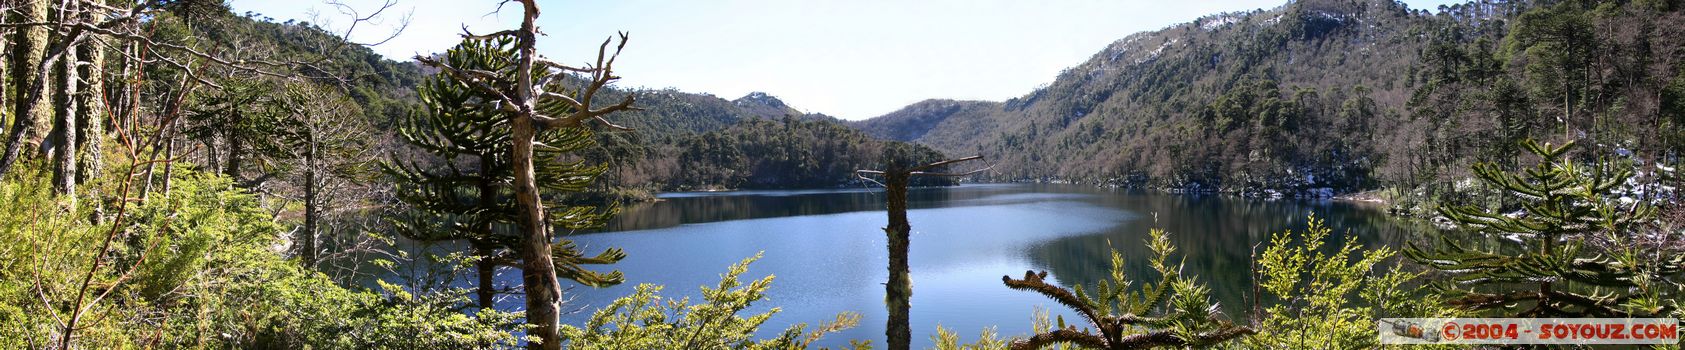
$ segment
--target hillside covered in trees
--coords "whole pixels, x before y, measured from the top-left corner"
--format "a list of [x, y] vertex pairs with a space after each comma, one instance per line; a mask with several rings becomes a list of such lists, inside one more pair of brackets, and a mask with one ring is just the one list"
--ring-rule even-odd
[[1683, 145], [1675, 133], [1685, 117], [1685, 34], [1685, 15], [1678, 1], [1477, 1], [1435, 9], [1413, 9], [1385, 0], [1302, 0], [1269, 10], [1220, 14], [1123, 38], [1063, 73], [1045, 87], [1002, 103], [930, 101], [854, 125], [876, 136], [925, 144], [950, 154], [982, 154], [1000, 163], [990, 176], [998, 181], [1059, 179], [1090, 183], [1195, 190], [1247, 191], [1328, 188], [1344, 191], [1389, 187], [1431, 187], [1470, 176], [1465, 170], [1473, 161], [1503, 159], [1519, 154], [1519, 141], [1528, 137], [1583, 140], [1603, 152], [1631, 151], [1647, 159], [1671, 162]]
[[[883, 186], [885, 191], [820, 191], [887, 208], [887, 226], [858, 211], [809, 215], [872, 225], [845, 241], [889, 249], [868, 265], [886, 274], [885, 297], [853, 298], [887, 308], [885, 347], [905, 350], [912, 343], [912, 248], [971, 242], [912, 241], [928, 210], [994, 226], [1000, 212], [961, 212], [1020, 200], [1058, 220], [1106, 215], [1104, 225], [1143, 220], [1142, 213], [1047, 205], [1091, 199], [1083, 195], [988, 193], [982, 198], [910, 197], [907, 184], [940, 186], [977, 173], [996, 181], [1053, 180], [1205, 191], [1405, 188], [1438, 191], [1479, 188], [1479, 196], [1445, 198], [1432, 210], [1453, 230], [1416, 232], [1397, 247], [1367, 247], [1310, 215], [1304, 231], [1237, 232], [1253, 249], [1221, 263], [1244, 266], [1250, 289], [1250, 313], [1229, 317], [1177, 245], [1219, 233], [1147, 229], [1139, 248], [1121, 250], [1108, 239], [1058, 254], [1110, 253], [1073, 263], [1104, 277], [1092, 285], [1031, 270], [985, 282], [1045, 297], [1074, 317], [1035, 312], [1032, 333], [999, 337], [989, 327], [969, 345], [939, 324], [930, 339], [940, 349], [1379, 347], [1375, 319], [1386, 317], [1522, 317], [1681, 318], [1685, 249], [1674, 171], [1685, 128], [1685, 6], [1680, 0], [1476, 2], [1428, 12], [1381, 0], [1300, 0], [1273, 10], [1223, 14], [1123, 39], [1024, 97], [1001, 102], [929, 100], [873, 120], [849, 122], [795, 108], [764, 92], [731, 100], [703, 94], [617, 87], [615, 64], [632, 35], [610, 35], [587, 65], [571, 66], [541, 56], [538, 0], [500, 1], [521, 24], [491, 33], [464, 32], [447, 50], [397, 61], [380, 57], [346, 31], [234, 12], [221, 0], [0, 0], [0, 238], [0, 349], [210, 348], [303, 349], [805, 349], [863, 319], [855, 310], [762, 331], [779, 308], [764, 305], [775, 276], [744, 277], [761, 253], [747, 254], [691, 299], [646, 282], [602, 305], [575, 305], [573, 292], [629, 283], [630, 256], [653, 258], [662, 270], [700, 246], [637, 250], [587, 244], [632, 198], [666, 190]], [[355, 25], [394, 7], [390, 0], [368, 9], [332, 2]], [[947, 261], [957, 270], [1035, 263], [1014, 261]], [[924, 290], [936, 298], [977, 298], [973, 290]], [[859, 248], [804, 241], [798, 253]], [[817, 279], [856, 273], [826, 262]], [[1072, 235], [1012, 232], [1015, 239], [1062, 239]], [[731, 216], [734, 229], [774, 222]], [[800, 225], [794, 232], [751, 232], [811, 240]], [[875, 339], [848, 339], [849, 348], [872, 348]], [[589, 313], [582, 322], [563, 323], [566, 312]], [[989, 260], [937, 253], [935, 260]], [[751, 248], [758, 237], [721, 243]], [[859, 293], [856, 284], [825, 293]]]

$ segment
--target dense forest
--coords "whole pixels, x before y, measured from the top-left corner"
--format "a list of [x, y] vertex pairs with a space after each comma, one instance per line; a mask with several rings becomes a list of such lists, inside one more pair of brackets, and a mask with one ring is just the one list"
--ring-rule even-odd
[[[849, 127], [844, 122], [822, 114], [802, 113], [765, 93], [755, 92], [735, 100], [666, 90], [637, 92], [643, 110], [627, 112], [627, 125], [633, 132], [609, 132], [599, 136], [600, 151], [587, 153], [588, 157], [611, 165], [611, 169], [597, 189], [614, 197], [634, 200], [647, 198], [654, 191], [790, 188], [829, 188], [861, 184], [851, 173], [855, 170], [874, 168], [879, 161], [898, 159], [922, 164], [937, 160], [943, 155], [927, 146], [876, 138]], [[919, 185], [952, 184], [952, 179], [940, 180], [920, 180]]]
[[[1194, 191], [1305, 195], [1385, 188], [1435, 198], [1421, 209], [1452, 230], [1423, 232], [1407, 246], [1364, 249], [1312, 216], [1307, 230], [1269, 233], [1252, 255], [1251, 311], [1225, 316], [1202, 280], [1183, 268], [1169, 232], [1153, 229], [1142, 244], [1151, 255], [1130, 261], [1113, 249], [1106, 278], [1094, 285], [1064, 285], [1044, 271], [1002, 276], [1001, 287], [1045, 296], [1077, 318], [1025, 315], [1036, 325], [1034, 334], [998, 336], [988, 329], [968, 344], [947, 328], [928, 336], [942, 349], [1379, 347], [1375, 319], [1385, 317], [1531, 317], [1680, 318], [1685, 257], [1672, 167], [1685, 140], [1685, 6], [1679, 0], [1474, 2], [1428, 11], [1380, 0], [1301, 0], [1270, 10], [1222, 14], [1122, 39], [1033, 92], [1004, 102], [929, 100], [876, 119], [853, 122], [801, 111], [764, 92], [729, 100], [705, 94], [618, 87], [614, 63], [633, 36], [610, 35], [584, 66], [559, 63], [537, 53], [539, 2], [503, 2], [522, 22], [509, 30], [464, 34], [447, 50], [397, 61], [381, 57], [347, 31], [233, 11], [219, 0], [0, 0], [0, 147], [0, 348], [528, 349], [803, 349], [861, 320], [852, 311], [779, 330], [760, 329], [780, 309], [763, 307], [774, 276], [745, 277], [756, 255], [728, 267], [697, 299], [666, 297], [660, 285], [646, 284], [596, 310], [577, 310], [567, 292], [628, 282], [615, 264], [642, 252], [575, 244], [570, 235], [601, 229], [627, 202], [659, 191], [884, 186], [890, 273], [884, 302], [891, 311], [887, 348], [908, 349], [910, 303], [908, 185], [945, 186], [975, 174], [987, 181], [1062, 181]], [[391, 0], [370, 8], [331, 3], [358, 24], [394, 8]], [[560, 313], [589, 312], [588, 321], [564, 325]], [[948, 165], [982, 159], [976, 171], [959, 172]], [[493, 284], [499, 273], [520, 277], [517, 286]], [[850, 339], [850, 348], [871, 348], [877, 339]]]
[[1508, 159], [1521, 154], [1518, 142], [1526, 138], [1583, 140], [1603, 153], [1634, 152], [1644, 159], [1672, 163], [1682, 144], [1674, 133], [1684, 113], [1682, 100], [1685, 15], [1677, 1], [1476, 1], [1432, 10], [1412, 9], [1388, 0], [1304, 0], [1269, 10], [1220, 14], [1119, 40], [1084, 62], [1066, 70], [1049, 85], [1003, 103], [928, 101], [855, 125], [876, 136], [923, 143], [950, 154], [982, 154], [1001, 163], [990, 176], [995, 180], [1059, 180], [1128, 186], [1234, 192], [1270, 190], [1304, 194], [1306, 189], [1327, 188], [1340, 192], [1388, 187], [1441, 192], [1440, 185], [1471, 176], [1466, 170], [1472, 162]]

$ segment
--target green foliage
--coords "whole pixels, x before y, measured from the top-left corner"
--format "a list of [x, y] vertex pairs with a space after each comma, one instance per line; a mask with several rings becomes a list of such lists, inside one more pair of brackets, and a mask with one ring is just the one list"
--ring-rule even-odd
[[1412, 245], [1405, 250], [1406, 256], [1449, 275], [1448, 280], [1433, 284], [1453, 305], [1493, 315], [1524, 317], [1657, 317], [1677, 311], [1678, 289], [1663, 280], [1681, 273], [1685, 254], [1650, 257], [1633, 243], [1642, 226], [1654, 218], [1655, 208], [1643, 201], [1620, 201], [1616, 192], [1634, 175], [1630, 164], [1602, 158], [1584, 165], [1567, 156], [1574, 143], [1556, 146], [1528, 141], [1522, 145], [1540, 159], [1535, 166], [1520, 172], [1508, 172], [1494, 163], [1478, 163], [1473, 170], [1480, 179], [1521, 203], [1514, 213], [1506, 214], [1505, 209], [1467, 205], [1444, 205], [1438, 213], [1467, 229], [1466, 235], [1443, 234], [1435, 245], [1425, 248]]
[[973, 106], [939, 101], [921, 102], [881, 117], [852, 124], [875, 135], [926, 144], [951, 155], [981, 154], [997, 164], [988, 176], [995, 180], [1065, 179], [1078, 182], [1205, 191], [1246, 192], [1269, 189], [1292, 194], [1325, 187], [1339, 192], [1391, 186], [1424, 192], [1426, 198], [1451, 190], [1447, 184], [1467, 177], [1468, 164], [1489, 159], [1508, 159], [1524, 151], [1515, 146], [1524, 138], [1559, 135], [1632, 150], [1660, 159], [1685, 149], [1685, 135], [1680, 134], [1679, 94], [1667, 91], [1680, 74], [1679, 52], [1685, 45], [1674, 28], [1685, 27], [1677, 1], [1482, 1], [1448, 5], [1435, 12], [1410, 9], [1398, 1], [1303, 0], [1266, 10], [1216, 14], [1186, 23], [1124, 37], [1060, 74], [1052, 83], [1007, 101]]
[[[677, 189], [742, 188], [811, 188], [836, 187], [852, 182], [854, 170], [882, 168], [882, 164], [892, 161], [903, 161], [907, 164], [922, 164], [943, 160], [943, 155], [925, 146], [873, 139], [865, 134], [836, 122], [824, 120], [803, 120], [791, 117], [778, 120], [748, 120], [723, 130], [701, 134], [678, 142], [677, 170], [669, 178], [660, 180]], [[952, 179], [921, 179], [913, 185], [952, 185]]]
[[[342, 287], [319, 272], [305, 269], [276, 252], [282, 231], [253, 195], [236, 189], [224, 178], [179, 170], [172, 189], [132, 206], [117, 226], [88, 224], [87, 207], [65, 208], [66, 201], [51, 194], [44, 174], [30, 173], [0, 184], [0, 202], [13, 203], [0, 210], [0, 262], [0, 317], [0, 348], [39, 348], [61, 336], [60, 328], [69, 309], [87, 309], [73, 340], [75, 346], [91, 348], [359, 348], [380, 349], [513, 347], [517, 339], [510, 332], [520, 321], [519, 315], [489, 310], [465, 315], [460, 291], [417, 296], [389, 286], [382, 292]], [[103, 264], [95, 265], [93, 256], [108, 236], [114, 245]], [[87, 285], [85, 299], [76, 296]]]
[[1308, 227], [1303, 232], [1285, 231], [1274, 234], [1257, 262], [1258, 286], [1273, 303], [1263, 310], [1259, 333], [1246, 339], [1246, 344], [1253, 348], [1309, 349], [1314, 348], [1352, 349], [1377, 347], [1376, 320], [1388, 317], [1447, 317], [1434, 298], [1418, 295], [1415, 287], [1407, 284], [1422, 274], [1402, 271], [1399, 266], [1384, 272], [1380, 266], [1396, 252], [1388, 248], [1365, 250], [1352, 236], [1336, 247], [1331, 240], [1332, 229], [1326, 227], [1323, 221], [1312, 216]]
[[[753, 339], [754, 333], [771, 317], [781, 310], [776, 307], [766, 312], [744, 316], [739, 314], [764, 297], [773, 280], [771, 275], [744, 284], [738, 277], [747, 271], [749, 263], [761, 258], [759, 254], [731, 266], [715, 287], [702, 287], [703, 302], [694, 304], [687, 298], [676, 300], [659, 296], [662, 286], [640, 283], [633, 294], [616, 300], [598, 310], [581, 326], [563, 325], [559, 331], [572, 349], [804, 349], [822, 336], [855, 326], [861, 317], [857, 314], [844, 313], [810, 331], [806, 330], [806, 324], [794, 325], [770, 339]], [[855, 347], [862, 347], [864, 343], [855, 343]]]
[[1067, 325], [1061, 318], [1056, 326], [1012, 343], [1012, 349], [1035, 349], [1054, 344], [1066, 344], [1095, 349], [1145, 349], [1159, 347], [1201, 348], [1215, 346], [1255, 333], [1253, 329], [1233, 324], [1220, 318], [1218, 305], [1210, 300], [1209, 289], [1194, 280], [1181, 275], [1182, 265], [1169, 263], [1174, 250], [1165, 231], [1152, 229], [1147, 245], [1154, 254], [1149, 264], [1160, 277], [1159, 281], [1135, 286], [1136, 281], [1126, 275], [1127, 268], [1120, 253], [1113, 251], [1109, 279], [1098, 282], [1089, 294], [1080, 285], [1070, 290], [1044, 282], [1047, 273], [1026, 272], [1022, 280], [1003, 275], [1003, 281], [1009, 288], [1039, 293], [1077, 312], [1087, 322], [1080, 330], [1077, 325]]
[[931, 337], [935, 344], [933, 348], [939, 350], [1004, 350], [1009, 348], [1011, 339], [998, 338], [993, 328], [986, 328], [980, 333], [978, 341], [973, 343], [965, 344], [960, 343], [958, 334], [938, 325], [936, 334]]
[[[517, 224], [509, 117], [490, 103], [496, 99], [444, 73], [429, 78], [418, 90], [425, 109], [400, 120], [398, 131], [401, 138], [427, 156], [394, 155], [382, 166], [398, 186], [398, 198], [411, 209], [393, 222], [399, 233], [413, 239], [428, 241], [466, 240], [481, 251], [484, 263], [513, 259], [511, 247], [520, 243]], [[538, 183], [553, 227], [570, 230], [593, 229], [618, 211], [617, 207], [600, 208], [567, 204], [566, 195], [584, 191], [606, 167], [585, 165], [583, 161], [565, 159], [594, 145], [591, 131], [580, 127], [541, 131], [533, 160]], [[514, 75], [516, 53], [510, 38], [491, 40], [466, 40], [445, 53], [443, 61], [453, 67]], [[590, 286], [607, 286], [620, 283], [624, 277], [619, 271], [604, 273], [581, 268], [580, 265], [612, 264], [625, 256], [625, 252], [613, 248], [589, 257], [565, 241], [556, 245], [553, 254], [560, 277]], [[559, 102], [540, 106], [548, 115], [564, 115]]]

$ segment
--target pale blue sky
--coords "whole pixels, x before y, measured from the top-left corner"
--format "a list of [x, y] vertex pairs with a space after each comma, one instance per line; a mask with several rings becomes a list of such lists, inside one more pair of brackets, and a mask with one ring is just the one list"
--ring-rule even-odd
[[[1060, 70], [1080, 63], [1108, 44], [1127, 35], [1189, 21], [1208, 14], [1278, 7], [1284, 0], [1174, 1], [1134, 0], [929, 0], [925, 1], [861, 0], [842, 1], [740, 0], [541, 1], [540, 29], [550, 35], [540, 39], [540, 53], [560, 62], [580, 64], [594, 58], [597, 44], [617, 31], [629, 31], [633, 37], [617, 66], [623, 87], [670, 88], [734, 99], [753, 91], [764, 91], [801, 110], [850, 119], [871, 118], [927, 98], [999, 101], [1019, 96], [1053, 80]], [[390, 58], [404, 61], [415, 54], [441, 51], [456, 43], [463, 24], [480, 34], [517, 25], [520, 13], [515, 4], [494, 15], [497, 0], [400, 0], [394, 14], [413, 13], [411, 24], [399, 37], [373, 49]], [[319, 0], [231, 0], [236, 14], [251, 11], [282, 21], [288, 19], [311, 20], [314, 11], [328, 28], [342, 29], [347, 18]], [[1431, 9], [1456, 0], [1407, 0], [1410, 7]], [[364, 26], [357, 31], [362, 38], [385, 36], [390, 29]], [[345, 0], [357, 8], [372, 9], [380, 0]]]

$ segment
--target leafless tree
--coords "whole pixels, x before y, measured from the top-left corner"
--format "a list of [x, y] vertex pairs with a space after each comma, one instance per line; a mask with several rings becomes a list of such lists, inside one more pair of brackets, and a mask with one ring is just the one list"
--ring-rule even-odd
[[952, 164], [975, 160], [981, 160], [983, 156], [972, 156], [909, 167], [897, 159], [891, 159], [885, 170], [856, 170], [856, 176], [869, 181], [868, 175], [880, 177], [884, 180], [880, 183], [885, 189], [886, 206], [888, 213], [888, 226], [883, 229], [888, 237], [889, 275], [886, 285], [886, 302], [889, 313], [886, 330], [887, 343], [892, 350], [909, 349], [911, 340], [910, 319], [910, 307], [911, 287], [908, 257], [911, 229], [907, 216], [907, 201], [906, 196], [910, 180], [914, 177], [963, 177], [987, 171], [989, 167], [961, 173], [951, 173], [936, 171]]

